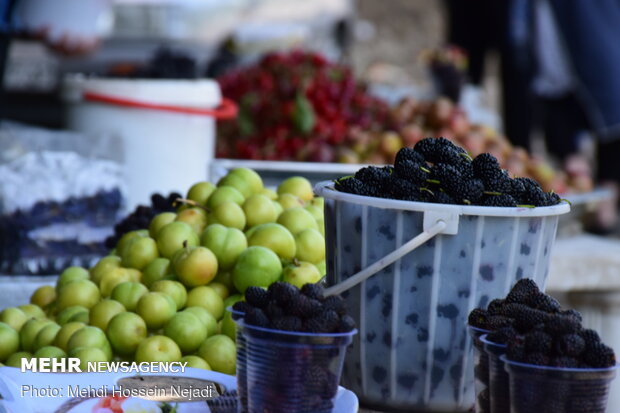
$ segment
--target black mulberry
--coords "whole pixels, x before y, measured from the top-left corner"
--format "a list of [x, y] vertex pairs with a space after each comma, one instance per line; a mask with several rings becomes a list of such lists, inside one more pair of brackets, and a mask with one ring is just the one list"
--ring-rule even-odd
[[338, 331], [341, 332], [347, 332], [352, 331], [355, 327], [356, 326], [355, 322], [352, 317], [348, 315], [345, 315], [340, 318], [340, 321]]
[[246, 313], [244, 320], [247, 324], [256, 326], [261, 327], [268, 327], [269, 323], [269, 319], [261, 309], [257, 308], [249, 308]]
[[242, 313], [243, 314], [247, 313], [247, 310], [251, 308], [251, 307], [247, 302], [243, 301], [239, 301], [235, 303], [234, 303], [232, 307], [234, 311], [231, 318], [236, 319], [237, 319], [241, 317], [241, 316], [234, 314], [234, 312]]
[[285, 315], [284, 309], [278, 305], [275, 301], [270, 301], [267, 305], [264, 310], [265, 314], [271, 319], [281, 317]]
[[561, 307], [558, 301], [552, 297], [541, 292], [539, 292], [529, 297], [528, 303], [530, 307], [534, 308], [550, 313], [556, 313], [560, 311]]
[[519, 201], [523, 204], [537, 206], [546, 206], [547, 202], [547, 195], [542, 189], [538, 188], [532, 188], [527, 190], [523, 193], [521, 198]]
[[453, 166], [459, 173], [461, 177], [465, 180], [471, 180], [475, 178], [471, 160], [469, 160], [465, 158], [454, 164], [453, 165]]
[[576, 334], [568, 334], [563, 336], [556, 340], [555, 349], [557, 354], [572, 357], [578, 357], [586, 348], [586, 344], [584, 339], [580, 336]]
[[284, 282], [275, 282], [269, 286], [268, 290], [271, 300], [273, 300], [282, 307], [286, 307], [289, 303], [293, 301], [297, 298], [299, 294], [299, 290], [294, 286], [288, 283]]
[[552, 349], [553, 344], [553, 340], [551, 336], [545, 332], [539, 331], [533, 331], [525, 335], [525, 346], [526, 352], [531, 353], [539, 353], [548, 354]]
[[380, 187], [386, 179], [390, 177], [389, 172], [382, 168], [372, 166], [368, 166], [358, 170], [353, 177], [375, 188]]
[[492, 342], [500, 344], [506, 344], [515, 337], [519, 333], [511, 326], [507, 326], [491, 332], [487, 334], [487, 339]]
[[255, 286], [251, 286], [246, 289], [245, 294], [246, 302], [255, 307], [262, 308], [266, 307], [268, 303], [269, 297], [269, 293], [264, 289], [260, 287]]
[[302, 331], [302, 323], [301, 319], [295, 316], [285, 316], [277, 318], [271, 320], [271, 327], [277, 330], [294, 331]]
[[531, 353], [525, 355], [524, 362], [530, 364], [535, 365], [546, 366], [550, 365], [550, 358], [548, 355], [541, 353]]
[[500, 195], [494, 195], [486, 196], [483, 200], [482, 205], [490, 207], [516, 207], [516, 202], [513, 197], [509, 195], [502, 194]]
[[593, 368], [605, 368], [614, 366], [616, 364], [616, 360], [614, 352], [611, 348], [602, 343], [598, 343], [592, 347], [584, 354], [583, 358], [586, 363]]
[[293, 315], [303, 318], [308, 318], [313, 316], [321, 312], [322, 308], [322, 304], [317, 300], [309, 298], [303, 295], [299, 295], [296, 299], [290, 302], [285, 308]]
[[358, 195], [369, 196], [375, 196], [376, 190], [360, 180], [353, 177], [345, 177], [335, 181], [335, 189], [339, 191]]
[[500, 170], [499, 172], [490, 172], [486, 175], [480, 177], [485, 187], [485, 191], [497, 193], [504, 195], [509, 195], [513, 189], [512, 180], [506, 172]]
[[548, 314], [539, 310], [533, 309], [523, 304], [518, 304], [513, 303], [505, 305], [502, 309], [502, 315], [509, 317], [514, 319], [514, 327], [521, 332], [526, 332], [532, 329], [536, 326], [547, 321], [549, 318]]
[[512, 339], [508, 341], [507, 346], [506, 352], [507, 358], [514, 361], [521, 362], [525, 360], [526, 353], [525, 346], [525, 340], [523, 336], [517, 335], [512, 338]]
[[440, 204], [456, 204], [459, 203], [447, 193], [442, 191], [435, 191], [434, 196], [434, 202]]
[[505, 327], [512, 326], [514, 322], [514, 319], [499, 315], [495, 315], [491, 316], [487, 316], [486, 329], [491, 330], [496, 330]]
[[412, 182], [408, 180], [393, 176], [387, 182], [387, 191], [392, 199], [415, 201], [419, 200], [419, 186]]
[[429, 176], [428, 172], [424, 170], [421, 164], [407, 160], [395, 165], [396, 177], [407, 180], [417, 185], [421, 185], [425, 183]]
[[324, 292], [322, 287], [318, 284], [310, 283], [306, 283], [308, 284], [303, 285], [300, 291], [304, 295], [310, 298], [320, 300], [323, 298], [323, 294]]
[[469, 313], [468, 320], [468, 324], [471, 326], [483, 329], [487, 329], [488, 312], [484, 309], [476, 308]]
[[336, 312], [340, 316], [346, 314], [346, 308], [344, 300], [338, 296], [330, 296], [325, 298], [322, 304], [325, 310], [332, 310]]
[[506, 303], [517, 303], [524, 304], [528, 303], [531, 297], [540, 292], [539, 288], [533, 280], [528, 278], [525, 278], [518, 281], [513, 287], [505, 299]]
[[599, 335], [595, 330], [589, 329], [585, 329], [581, 331], [580, 330], [579, 334], [584, 340], [586, 345], [586, 349], [588, 349], [592, 348], [597, 344], [601, 343], [601, 340]]
[[505, 299], [493, 299], [489, 304], [487, 308], [488, 313], [492, 315], [496, 315], [500, 314], [501, 309], [505, 303]]
[[481, 180], [477, 179], [472, 179], [464, 182], [452, 189], [453, 191], [452, 195], [458, 200], [462, 203], [467, 203], [474, 204], [478, 203], [483, 196], [484, 190], [484, 185]]
[[412, 148], [404, 147], [397, 152], [395, 159], [395, 167], [404, 162], [408, 161], [419, 164], [424, 164], [425, 160], [423, 155]]
[[304, 325], [304, 331], [315, 333], [331, 333], [338, 329], [340, 321], [340, 319], [335, 311], [331, 310], [323, 311], [318, 315], [305, 320]]
[[494, 172], [501, 171], [501, 169], [498, 160], [494, 156], [489, 153], [483, 153], [475, 157], [472, 162], [472, 166], [474, 174], [477, 178], [482, 178]]
[[559, 204], [561, 202], [561, 198], [560, 197], [557, 193], [553, 192], [550, 192], [546, 194], [547, 201], [546, 199], [546, 206], [551, 206]]
[[451, 164], [456, 163], [465, 157], [466, 153], [463, 149], [457, 146], [447, 139], [441, 137], [439, 138], [427, 138], [423, 139], [417, 143], [414, 148], [415, 150], [423, 155], [426, 161], [433, 163], [444, 163]]
[[581, 323], [579, 320], [569, 316], [554, 315], [549, 318], [545, 324], [545, 330], [554, 337], [558, 337], [565, 334], [569, 334], [578, 333], [581, 329]]

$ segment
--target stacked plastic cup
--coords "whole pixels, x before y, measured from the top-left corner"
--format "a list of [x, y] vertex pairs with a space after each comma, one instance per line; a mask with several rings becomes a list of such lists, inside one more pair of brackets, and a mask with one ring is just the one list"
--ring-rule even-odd
[[474, 387], [476, 398], [476, 413], [486, 413], [490, 412], [489, 366], [489, 362], [488, 357], [484, 349], [481, 337], [490, 332], [487, 330], [471, 326], [468, 326], [468, 331], [473, 341], [474, 355], [474, 374], [475, 378]]
[[[334, 406], [334, 399], [338, 390], [346, 350], [357, 330], [345, 333], [319, 334], [276, 330], [248, 325], [241, 318], [236, 321], [243, 344], [243, 350], [238, 353], [237, 363], [239, 391], [241, 410], [250, 413], [331, 413]], [[239, 376], [239, 371], [245, 376], [245, 380]], [[247, 400], [243, 399], [244, 392]]]
[[239, 408], [238, 413], [247, 413], [247, 407], [248, 403], [247, 398], [247, 382], [246, 365], [247, 367], [246, 358], [246, 346], [245, 339], [242, 333], [239, 330], [236, 335], [237, 357], [236, 371], [237, 381], [237, 389], [239, 404]]
[[509, 374], [510, 392], [510, 413], [532, 413], [536, 412], [553, 413], [605, 413], [606, 409], [610, 385], [616, 375], [617, 365], [613, 367], [593, 369], [583, 368], [561, 368], [526, 364], [508, 360], [505, 355], [500, 358], [505, 364], [506, 370]]
[[[239, 407], [237, 413], [247, 413], [247, 391], [246, 368], [246, 348], [245, 339], [239, 328], [237, 330], [236, 336], [237, 358], [236, 366], [237, 388], [238, 405]], [[225, 310], [231, 312], [232, 319], [236, 321], [244, 316], [243, 312], [236, 311], [231, 307], [229, 307]]]
[[480, 339], [484, 346], [484, 350], [488, 358], [489, 370], [489, 384], [490, 406], [490, 411], [495, 413], [506, 412], [510, 412], [509, 383], [509, 379], [507, 371], [506, 373], [504, 362], [500, 359], [506, 352], [506, 345], [492, 342], [487, 339], [487, 335], [483, 335]]

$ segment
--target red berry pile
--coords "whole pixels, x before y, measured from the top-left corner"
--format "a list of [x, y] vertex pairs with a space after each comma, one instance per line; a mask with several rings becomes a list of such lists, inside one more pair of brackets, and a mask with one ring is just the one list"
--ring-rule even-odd
[[219, 124], [218, 157], [277, 160], [303, 160], [327, 162], [335, 160], [334, 148], [347, 140], [351, 127], [356, 126], [365, 130], [383, 130], [388, 120], [388, 107], [386, 103], [368, 94], [362, 85], [357, 83], [350, 68], [326, 60], [323, 56], [312, 52], [294, 51], [286, 54], [274, 53], [266, 55], [255, 65], [225, 75], [218, 79], [223, 95], [236, 101], [240, 107], [239, 118]]

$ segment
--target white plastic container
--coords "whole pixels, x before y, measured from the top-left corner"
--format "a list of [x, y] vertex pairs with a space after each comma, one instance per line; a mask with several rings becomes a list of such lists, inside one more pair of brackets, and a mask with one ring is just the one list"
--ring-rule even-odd
[[[314, 191], [325, 198], [325, 218], [326, 232], [328, 293], [341, 291], [349, 310], [358, 323], [359, 334], [355, 338], [345, 361], [342, 384], [355, 392], [363, 405], [383, 410], [399, 410], [411, 412], [468, 412], [475, 404], [472, 342], [467, 334], [467, 316], [474, 307], [486, 307], [492, 299], [504, 296], [519, 278], [532, 278], [544, 288], [549, 268], [549, 257], [555, 237], [559, 215], [569, 212], [570, 206], [565, 203], [550, 207], [528, 208], [508, 208], [444, 205], [373, 198], [334, 191], [332, 182], [321, 182]], [[365, 270], [372, 269], [373, 276], [350, 288], [346, 284]]]
[[228, 118], [236, 116], [235, 104], [222, 98], [218, 83], [211, 80], [176, 80], [88, 78], [78, 74], [66, 77], [63, 87], [63, 98], [67, 105], [67, 128], [91, 134], [111, 134], [120, 137], [123, 145], [125, 172], [127, 187], [127, 208], [132, 209], [139, 204], [148, 203], [150, 195], [155, 192], [167, 194], [173, 190], [184, 194], [194, 182], [209, 179], [209, 165], [214, 157], [215, 139], [215, 118]]

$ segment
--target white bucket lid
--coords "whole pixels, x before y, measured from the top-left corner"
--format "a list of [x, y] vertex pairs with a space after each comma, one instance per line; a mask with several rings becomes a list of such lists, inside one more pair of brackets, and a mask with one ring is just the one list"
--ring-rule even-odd
[[63, 82], [62, 95], [63, 100], [73, 103], [82, 102], [82, 97], [85, 92], [117, 98], [126, 99], [158, 105], [178, 106], [196, 108], [214, 108], [221, 104], [222, 97], [219, 85], [216, 81], [209, 79], [183, 80], [157, 79], [127, 79], [88, 77], [81, 74], [71, 74], [66, 76]]
[[331, 199], [379, 208], [386, 209], [393, 209], [424, 212], [429, 211], [443, 212], [458, 215], [470, 215], [504, 217], [536, 217], [553, 216], [565, 214], [570, 211], [570, 205], [565, 201], [557, 205], [544, 207], [526, 208], [528, 207], [495, 207], [441, 204], [398, 200], [364, 196], [342, 192], [335, 190], [333, 181], [324, 181], [316, 184], [314, 190], [318, 195], [327, 199]]

